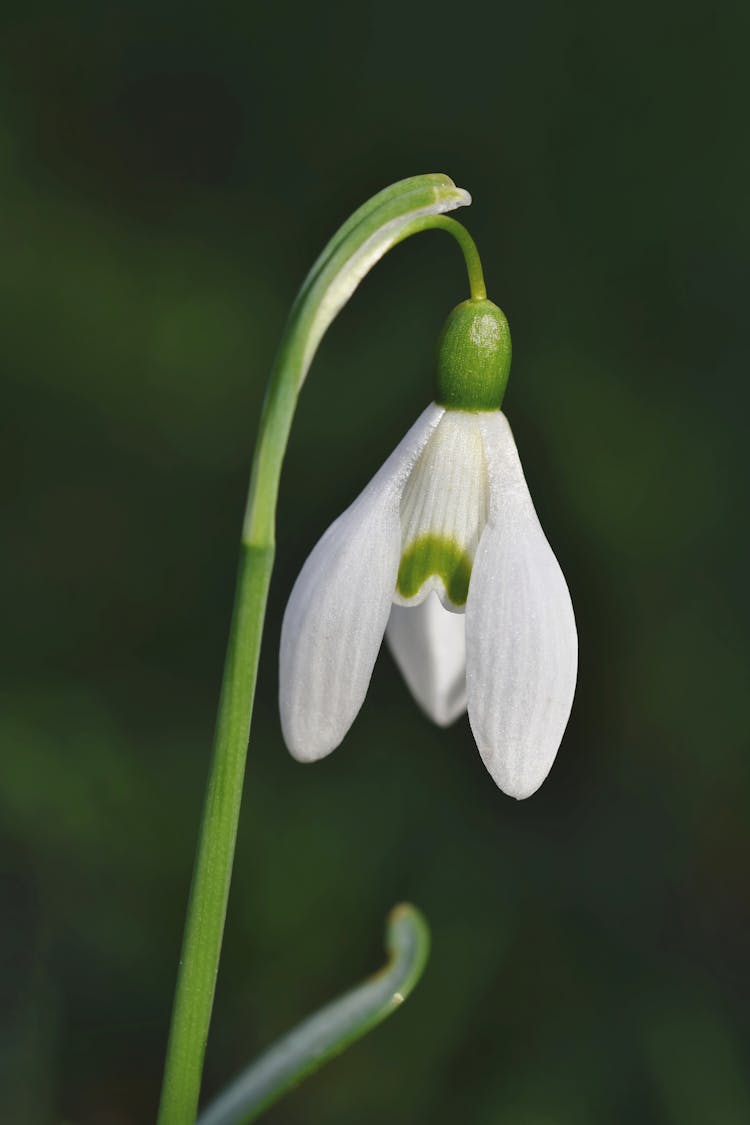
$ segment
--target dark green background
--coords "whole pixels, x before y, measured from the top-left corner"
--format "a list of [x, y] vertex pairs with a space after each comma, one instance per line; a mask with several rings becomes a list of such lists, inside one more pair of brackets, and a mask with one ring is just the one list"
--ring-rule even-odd
[[282, 744], [275, 702], [280, 618], [295, 575], [318, 536], [367, 480], [430, 397], [434, 343], [447, 311], [467, 294], [459, 253], [441, 234], [402, 245], [365, 282], [324, 342], [302, 397], [283, 480], [279, 536], [233, 889], [204, 1088], [210, 1093], [285, 1027], [380, 964], [383, 919], [393, 902], [413, 899], [431, 920], [434, 952], [425, 978], [402, 1012], [268, 1113], [278, 1125], [666, 1123], [736, 1125], [750, 1121], [747, 945], [749, 812], [747, 601], [748, 346], [747, 6], [552, 4], [333, 6], [237, 3], [4, 5], [0, 41], [0, 366], [2, 373], [3, 614], [0, 801], [2, 1082], [3, 1122], [121, 1125], [152, 1121], [225, 642], [246, 480], [263, 387], [289, 304], [308, 266], [338, 223], [372, 192], [403, 175], [444, 170], [475, 196], [464, 219], [480, 243], [490, 294], [510, 317], [515, 359], [506, 403], [538, 510], [570, 583], [581, 632], [581, 672], [571, 724], [549, 782], [525, 804], [503, 798], [483, 768], [465, 720], [443, 733], [421, 718], [385, 654], [362, 712], [343, 748], [314, 768], [295, 765]]

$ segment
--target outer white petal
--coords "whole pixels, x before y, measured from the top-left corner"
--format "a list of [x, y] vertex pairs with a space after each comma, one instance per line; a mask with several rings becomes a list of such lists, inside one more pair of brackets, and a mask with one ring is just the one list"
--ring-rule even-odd
[[411, 607], [393, 604], [386, 631], [386, 638], [395, 660], [417, 702], [432, 720], [442, 726], [447, 726], [466, 710], [466, 652], [464, 615], [446, 611], [433, 590], [421, 604]]
[[400, 555], [400, 496], [406, 478], [444, 410], [431, 403], [359, 497], [327, 530], [308, 558], [293, 588], [282, 624], [280, 655], [280, 711], [284, 738], [291, 753], [301, 761], [313, 761], [326, 755], [341, 742], [363, 703], [389, 615]]
[[565, 579], [536, 516], [507, 419], [499, 412], [484, 415], [483, 426], [490, 481], [490, 515], [474, 564], [466, 609], [468, 710], [471, 726], [485, 765], [501, 790], [519, 799], [528, 797], [541, 785], [553, 763], [569, 717], [577, 675], [577, 635], [571, 600]]

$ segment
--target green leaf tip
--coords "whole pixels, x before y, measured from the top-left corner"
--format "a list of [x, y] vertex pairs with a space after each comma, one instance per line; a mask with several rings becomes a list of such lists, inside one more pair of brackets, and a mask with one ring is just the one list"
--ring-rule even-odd
[[414, 906], [404, 903], [393, 908], [387, 919], [385, 941], [389, 960], [383, 969], [356, 987], [320, 1009], [279, 1040], [248, 1066], [201, 1114], [197, 1125], [248, 1125], [284, 1093], [376, 1026], [403, 1003], [420, 979], [428, 958], [430, 944], [429, 929], [423, 916]]
[[392, 909], [387, 919], [386, 940], [386, 947], [391, 959], [385, 971], [397, 970], [403, 977], [398, 992], [398, 1004], [405, 1000], [419, 981], [429, 957], [430, 947], [430, 932], [426, 919], [416, 907], [408, 903], [400, 903]]

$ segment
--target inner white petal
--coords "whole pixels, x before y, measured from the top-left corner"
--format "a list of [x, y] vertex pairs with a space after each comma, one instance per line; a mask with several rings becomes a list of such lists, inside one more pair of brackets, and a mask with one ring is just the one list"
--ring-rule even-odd
[[489, 488], [480, 417], [476, 414], [450, 410], [445, 412], [409, 476], [402, 495], [400, 511], [402, 534], [401, 566], [394, 602], [406, 606], [420, 604], [433, 589], [445, 607], [454, 612], [463, 612], [473, 560], [488, 516]]
[[433, 721], [445, 727], [466, 710], [466, 657], [465, 618], [463, 614], [450, 613], [445, 610], [433, 591], [419, 606], [410, 607], [393, 604], [386, 631], [386, 637], [393, 656], [417, 702]]

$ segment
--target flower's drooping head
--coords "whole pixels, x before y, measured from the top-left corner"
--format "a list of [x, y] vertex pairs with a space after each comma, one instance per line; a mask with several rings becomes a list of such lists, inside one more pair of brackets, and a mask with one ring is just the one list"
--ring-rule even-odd
[[442, 333], [438, 356], [436, 401], [427, 408], [364, 491], [322, 537], [305, 564], [290, 597], [281, 633], [280, 702], [283, 731], [291, 753], [304, 762], [325, 756], [341, 742], [362, 705], [384, 634], [416, 701], [434, 721], [445, 726], [466, 710], [480, 753], [496, 784], [517, 799], [531, 795], [545, 779], [558, 749], [571, 707], [577, 673], [577, 636], [569, 593], [561, 571], [536, 517], [508, 422], [500, 409], [510, 369], [511, 345], [507, 321], [499, 308], [487, 300], [468, 300], [452, 311]]

